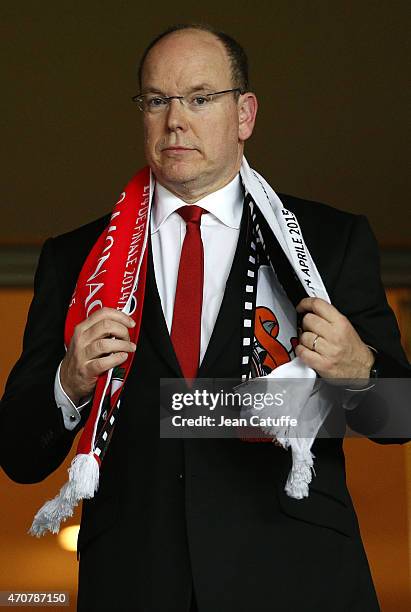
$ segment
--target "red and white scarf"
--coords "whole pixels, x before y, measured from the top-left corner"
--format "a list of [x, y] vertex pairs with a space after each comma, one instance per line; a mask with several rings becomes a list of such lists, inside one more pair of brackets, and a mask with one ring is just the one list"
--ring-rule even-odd
[[[133, 318], [135, 326], [129, 330], [130, 340], [137, 344], [141, 324], [147, 268], [147, 246], [152, 196], [152, 179], [149, 167], [145, 167], [132, 178], [121, 195], [113, 210], [108, 226], [100, 236], [87, 257], [79, 276], [68, 311], [65, 326], [65, 346], [69, 346], [76, 326], [94, 312], [104, 307], [114, 308], [124, 312]], [[91, 498], [98, 489], [100, 465], [111, 436], [120, 402], [120, 395], [133, 361], [134, 353], [129, 353], [127, 360], [116, 370], [111, 369], [99, 377], [94, 393], [91, 410], [78, 444], [76, 453], [69, 470], [69, 479], [56, 498], [47, 502], [36, 515], [29, 533], [39, 536], [47, 530], [57, 534], [61, 521], [72, 515], [74, 507], [83, 499]]]

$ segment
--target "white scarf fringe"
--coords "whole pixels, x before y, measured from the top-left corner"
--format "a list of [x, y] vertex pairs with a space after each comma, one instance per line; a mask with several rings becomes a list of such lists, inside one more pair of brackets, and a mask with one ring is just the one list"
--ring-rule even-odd
[[61, 522], [72, 516], [74, 509], [82, 499], [89, 499], [93, 497], [98, 488], [99, 480], [99, 466], [97, 461], [92, 453], [86, 455], [82, 454], [75, 456], [68, 471], [69, 479], [60, 490], [59, 494], [53, 499], [46, 502], [40, 509], [35, 516], [31, 527], [27, 533], [37, 537], [41, 536], [48, 530], [53, 533], [59, 532]]

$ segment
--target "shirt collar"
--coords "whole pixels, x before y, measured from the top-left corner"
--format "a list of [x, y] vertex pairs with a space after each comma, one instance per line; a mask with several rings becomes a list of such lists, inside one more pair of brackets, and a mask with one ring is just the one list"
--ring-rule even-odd
[[[239, 229], [241, 221], [244, 196], [243, 189], [239, 173], [232, 181], [222, 188], [208, 195], [195, 203], [212, 214], [204, 216], [204, 224], [214, 224], [222, 223], [227, 226], [235, 229]], [[187, 204], [156, 181], [153, 201], [153, 205], [151, 225], [151, 233], [155, 233], [168, 218], [173, 213], [179, 208]]]

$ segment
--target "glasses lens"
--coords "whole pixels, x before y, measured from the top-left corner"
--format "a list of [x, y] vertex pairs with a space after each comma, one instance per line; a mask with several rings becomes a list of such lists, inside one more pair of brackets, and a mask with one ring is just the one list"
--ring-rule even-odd
[[212, 95], [208, 94], [196, 93], [184, 98], [190, 109], [197, 111], [203, 109], [209, 105], [212, 99]]

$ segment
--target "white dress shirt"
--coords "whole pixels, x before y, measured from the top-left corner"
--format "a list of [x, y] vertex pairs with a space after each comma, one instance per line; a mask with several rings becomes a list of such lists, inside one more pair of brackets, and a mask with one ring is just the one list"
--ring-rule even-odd
[[[201, 234], [204, 251], [204, 279], [201, 324], [200, 364], [203, 360], [217, 318], [224, 294], [226, 284], [231, 268], [239, 236], [244, 196], [240, 178], [238, 174], [228, 185], [195, 203], [209, 213], [201, 216]], [[187, 204], [164, 187], [157, 183], [155, 188], [150, 230], [155, 276], [165, 320], [170, 334], [171, 329], [180, 256], [186, 230], [186, 223], [176, 211]], [[62, 411], [65, 427], [70, 430], [74, 429], [80, 420], [80, 411], [88, 402], [76, 407], [64, 391], [60, 383], [60, 365], [56, 374], [54, 389], [56, 403]]]

